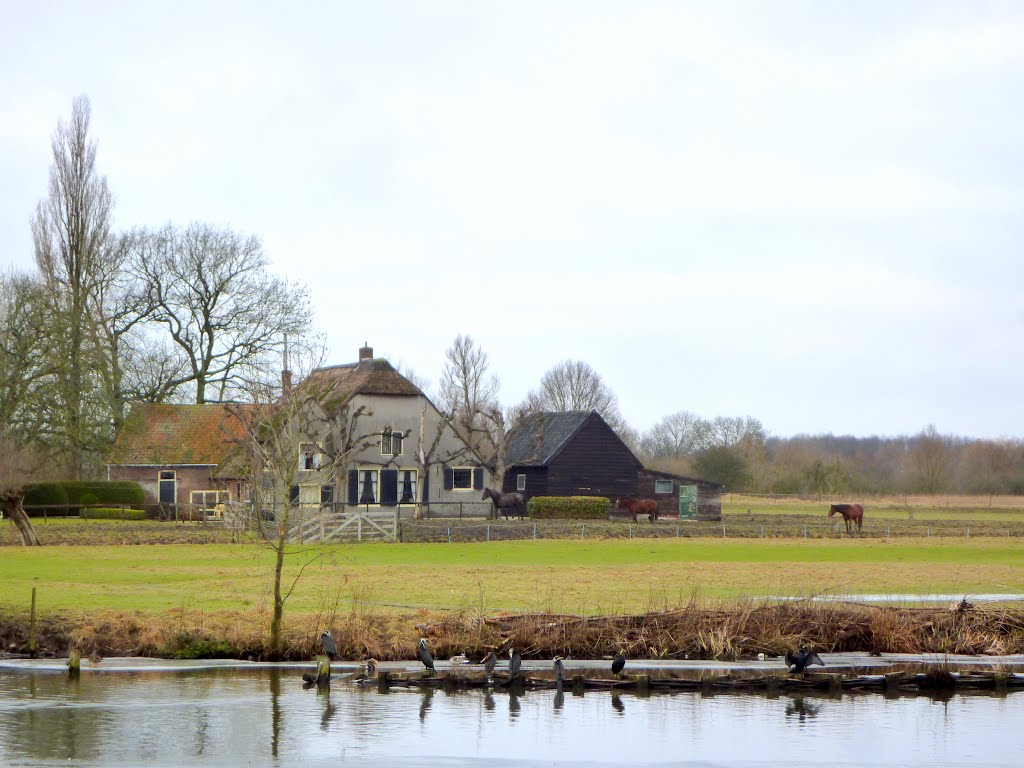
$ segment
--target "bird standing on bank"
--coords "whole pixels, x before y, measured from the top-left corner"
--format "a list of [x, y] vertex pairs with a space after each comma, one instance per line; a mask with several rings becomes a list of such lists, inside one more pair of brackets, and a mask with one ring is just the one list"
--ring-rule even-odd
[[332, 661], [338, 659], [339, 655], [338, 649], [329, 630], [325, 630], [321, 636], [321, 643], [323, 651]]
[[434, 661], [433, 657], [427, 648], [427, 643], [426, 638], [420, 638], [417, 654], [419, 659], [430, 672], [435, 672]]
[[801, 647], [798, 653], [787, 652], [784, 660], [792, 673], [802, 673], [806, 667], [815, 664], [824, 666], [823, 662], [820, 658], [817, 653], [811, 650]]
[[620, 649], [619, 653], [614, 656], [611, 667], [611, 672], [616, 675], [620, 675], [626, 663], [625, 649]]

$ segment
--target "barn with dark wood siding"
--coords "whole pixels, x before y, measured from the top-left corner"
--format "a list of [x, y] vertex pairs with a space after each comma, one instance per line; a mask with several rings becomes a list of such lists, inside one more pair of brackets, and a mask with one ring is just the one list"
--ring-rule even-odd
[[506, 468], [503, 484], [503, 492], [519, 491], [529, 499], [534, 496], [570, 496], [583, 495], [602, 496], [613, 500], [620, 497], [651, 498], [658, 500], [660, 515], [679, 515], [679, 497], [696, 488], [696, 517], [702, 520], [721, 519], [721, 485], [647, 469], [596, 411], [534, 412], [507, 434], [505, 450]]

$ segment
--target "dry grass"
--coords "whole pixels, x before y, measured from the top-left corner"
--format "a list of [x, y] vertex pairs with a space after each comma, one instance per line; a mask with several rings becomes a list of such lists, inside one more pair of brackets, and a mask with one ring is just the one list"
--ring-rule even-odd
[[[631, 658], [707, 658], [732, 660], [760, 653], [778, 655], [802, 645], [825, 651], [1001, 655], [1024, 652], [1024, 610], [995, 608], [915, 609], [804, 601], [780, 603], [745, 600], [726, 603], [704, 601], [695, 595], [684, 608], [633, 615], [578, 616], [542, 613], [485, 616], [474, 607], [442, 613], [424, 611], [401, 614], [377, 611], [370, 602], [354, 601], [351, 611], [336, 614], [332, 621], [293, 622], [286, 638], [284, 658], [309, 659], [318, 652], [318, 636], [329, 627], [343, 655], [351, 659], [373, 657], [379, 660], [413, 659], [419, 636], [427, 636], [438, 659], [464, 653], [479, 659], [490, 650], [501, 652], [513, 644], [527, 657], [549, 658], [557, 654], [577, 658], [598, 658], [611, 655], [623, 645]], [[266, 633], [268, 617], [228, 612], [215, 613], [181, 610], [154, 617], [111, 612], [85, 617], [65, 615], [43, 618], [37, 636], [43, 653], [62, 655], [75, 646], [86, 655], [225, 656], [267, 658]], [[10, 651], [20, 651], [27, 647], [27, 623], [24, 618], [0, 617], [0, 642]]]

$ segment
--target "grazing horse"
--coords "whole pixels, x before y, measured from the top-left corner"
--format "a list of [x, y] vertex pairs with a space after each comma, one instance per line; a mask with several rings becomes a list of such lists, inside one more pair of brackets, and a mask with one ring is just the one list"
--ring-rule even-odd
[[507, 518], [512, 514], [521, 517], [525, 517], [525, 496], [519, 492], [509, 493], [501, 493], [493, 489], [488, 488], [484, 488], [482, 500], [490, 499], [494, 506], [496, 519], [499, 513], [503, 515]]
[[862, 530], [864, 507], [860, 504], [832, 504], [827, 516], [831, 517], [838, 513], [842, 515], [846, 525], [846, 529], [848, 533], [852, 531], [852, 525], [856, 525], [858, 531]]
[[628, 510], [632, 517], [632, 522], [637, 522], [637, 518], [638, 514], [646, 514], [651, 523], [658, 519], [659, 515], [657, 502], [651, 499], [642, 499], [620, 498], [615, 501], [614, 507], [618, 509], [624, 509]]

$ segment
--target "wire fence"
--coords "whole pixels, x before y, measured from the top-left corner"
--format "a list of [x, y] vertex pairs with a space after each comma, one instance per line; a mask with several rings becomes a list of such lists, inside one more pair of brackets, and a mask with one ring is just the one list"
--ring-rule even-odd
[[406, 520], [401, 521], [401, 541], [406, 542], [479, 542], [552, 539], [592, 540], [596, 539], [671, 538], [813, 539], [867, 539], [979, 537], [1016, 539], [1024, 536], [1024, 522], [1008, 524], [1004, 522], [990, 521], [879, 521], [858, 531], [847, 533], [843, 524], [823, 523], [819, 520], [795, 521], [774, 519], [752, 522], [742, 517], [733, 520], [727, 516], [721, 521], [679, 521], [665, 518], [655, 523], [636, 523], [597, 520], [587, 521], [544, 520], [520, 522], [465, 523], [453, 520], [440, 521]]

